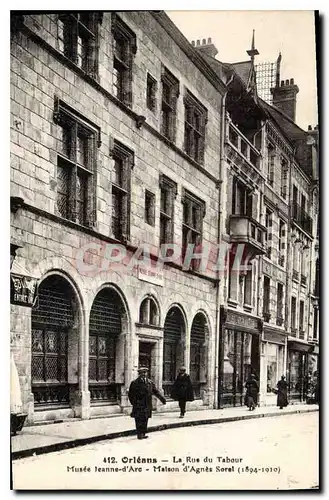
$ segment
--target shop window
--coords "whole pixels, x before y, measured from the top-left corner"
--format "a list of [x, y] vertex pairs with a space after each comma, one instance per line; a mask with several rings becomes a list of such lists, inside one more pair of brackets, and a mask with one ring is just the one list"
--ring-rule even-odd
[[[182, 241], [182, 252], [183, 250], [182, 259], [184, 261], [188, 245], [193, 245], [193, 253], [196, 253], [201, 250], [202, 236], [202, 224], [205, 211], [205, 203], [194, 195], [186, 190], [184, 190], [182, 199], [183, 207]], [[191, 269], [197, 270], [200, 263], [200, 259], [191, 259]]]
[[158, 310], [157, 306], [155, 302], [152, 298], [147, 298], [145, 299], [144, 299], [140, 307], [139, 321], [141, 324], [148, 325], [157, 326], [159, 323], [159, 317]]
[[202, 164], [204, 160], [205, 140], [205, 131], [207, 119], [207, 109], [187, 90], [184, 100], [185, 110], [185, 152], [196, 161]]
[[128, 106], [131, 106], [132, 102], [132, 69], [133, 57], [136, 53], [137, 49], [136, 42], [136, 37], [132, 30], [124, 23], [118, 15], [113, 13], [112, 18], [113, 55], [113, 89], [115, 97]]
[[178, 81], [167, 68], [163, 67], [162, 70], [162, 75], [161, 79], [162, 91], [161, 118], [161, 133], [168, 139], [172, 142], [175, 142], [176, 130], [176, 111], [177, 99], [179, 95], [179, 83]]
[[96, 148], [99, 137], [100, 131], [90, 123], [85, 120], [78, 114], [74, 114], [73, 110], [60, 101], [56, 99], [55, 104], [54, 121], [58, 125], [57, 133], [57, 210], [61, 216], [85, 226], [92, 226], [95, 221], [96, 215], [96, 205], [95, 201], [96, 193]]
[[155, 197], [154, 193], [149, 192], [151, 191], [146, 190], [145, 193], [145, 222], [150, 225], [153, 226], [155, 225]]
[[60, 14], [58, 17], [57, 31], [58, 43], [58, 47], [61, 52], [89, 75], [95, 78], [98, 76], [98, 30], [101, 17], [98, 13], [77, 12], [70, 14], [71, 13]]
[[267, 359], [267, 393], [273, 393], [282, 374], [283, 369], [283, 365], [284, 349], [282, 346], [278, 346], [274, 344], [268, 343], [266, 347]]
[[146, 100], [147, 108], [154, 112], [156, 108], [156, 100], [157, 82], [148, 72], [147, 77]]
[[130, 225], [130, 201], [131, 171], [134, 165], [134, 153], [125, 146], [114, 140], [114, 146], [111, 152], [114, 161], [112, 179], [112, 220], [111, 225], [113, 237], [119, 240], [126, 241], [129, 239]]
[[174, 204], [175, 198], [177, 194], [177, 184], [163, 174], [160, 174], [160, 241], [160, 245], [167, 243], [173, 243], [174, 219]]

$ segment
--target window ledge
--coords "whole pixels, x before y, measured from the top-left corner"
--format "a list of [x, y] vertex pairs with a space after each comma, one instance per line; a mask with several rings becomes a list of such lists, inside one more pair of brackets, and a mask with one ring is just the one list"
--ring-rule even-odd
[[141, 328], [150, 329], [159, 330], [163, 330], [163, 327], [157, 325], [153, 325], [144, 323], [136, 322], [135, 325], [136, 327]]
[[228, 305], [232, 307], [237, 308], [238, 304], [238, 302], [236, 300], [229, 298], [227, 300]]

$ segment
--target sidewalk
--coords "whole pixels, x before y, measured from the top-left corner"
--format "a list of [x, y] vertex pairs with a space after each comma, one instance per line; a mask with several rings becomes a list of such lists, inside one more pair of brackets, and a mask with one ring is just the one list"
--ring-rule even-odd
[[[124, 415], [114, 415], [110, 417], [87, 420], [72, 420], [60, 423], [30, 426], [24, 427], [21, 432], [11, 438], [12, 459], [16, 459], [39, 454], [52, 452], [92, 443], [98, 441], [126, 436], [135, 435], [135, 422], [131, 417]], [[257, 407], [252, 413], [243, 407], [228, 408], [216, 410], [202, 410], [187, 412], [185, 419], [178, 419], [179, 411], [167, 413], [154, 413], [149, 422], [148, 432], [152, 432], [162, 430], [187, 426], [201, 425], [235, 421], [247, 419], [277, 416], [318, 411], [319, 405], [293, 404], [280, 411], [276, 406], [264, 407]]]

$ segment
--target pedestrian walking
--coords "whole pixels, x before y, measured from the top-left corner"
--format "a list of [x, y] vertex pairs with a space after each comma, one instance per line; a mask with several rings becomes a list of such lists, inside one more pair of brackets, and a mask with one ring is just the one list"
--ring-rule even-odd
[[166, 404], [166, 400], [156, 387], [152, 380], [148, 378], [148, 367], [140, 367], [138, 371], [139, 375], [138, 378], [131, 382], [129, 389], [128, 396], [129, 400], [133, 407], [131, 415], [135, 420], [137, 435], [138, 440], [148, 438], [148, 436], [146, 436], [148, 420], [152, 415], [152, 395], [154, 395], [164, 404]]
[[193, 389], [190, 377], [186, 372], [186, 367], [181, 367], [179, 371], [178, 375], [172, 387], [171, 396], [174, 400], [178, 401], [180, 410], [180, 418], [183, 418], [186, 412], [186, 401], [194, 401], [194, 396]]
[[257, 405], [258, 401], [259, 386], [257, 381], [256, 378], [255, 374], [252, 373], [248, 378], [245, 384], [246, 391], [245, 402], [246, 406], [248, 406], [249, 410], [250, 411], [255, 409]]
[[280, 381], [278, 381], [277, 386], [277, 407], [278, 405], [280, 409], [282, 409], [288, 405], [288, 385], [285, 379], [285, 375], [282, 375]]

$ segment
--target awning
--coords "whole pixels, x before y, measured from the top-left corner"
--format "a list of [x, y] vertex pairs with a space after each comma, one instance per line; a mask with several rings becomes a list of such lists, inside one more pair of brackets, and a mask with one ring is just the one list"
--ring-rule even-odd
[[313, 348], [313, 346], [306, 343], [302, 343], [295, 340], [289, 340], [288, 338], [288, 349], [291, 350], [302, 352], [310, 352]]

